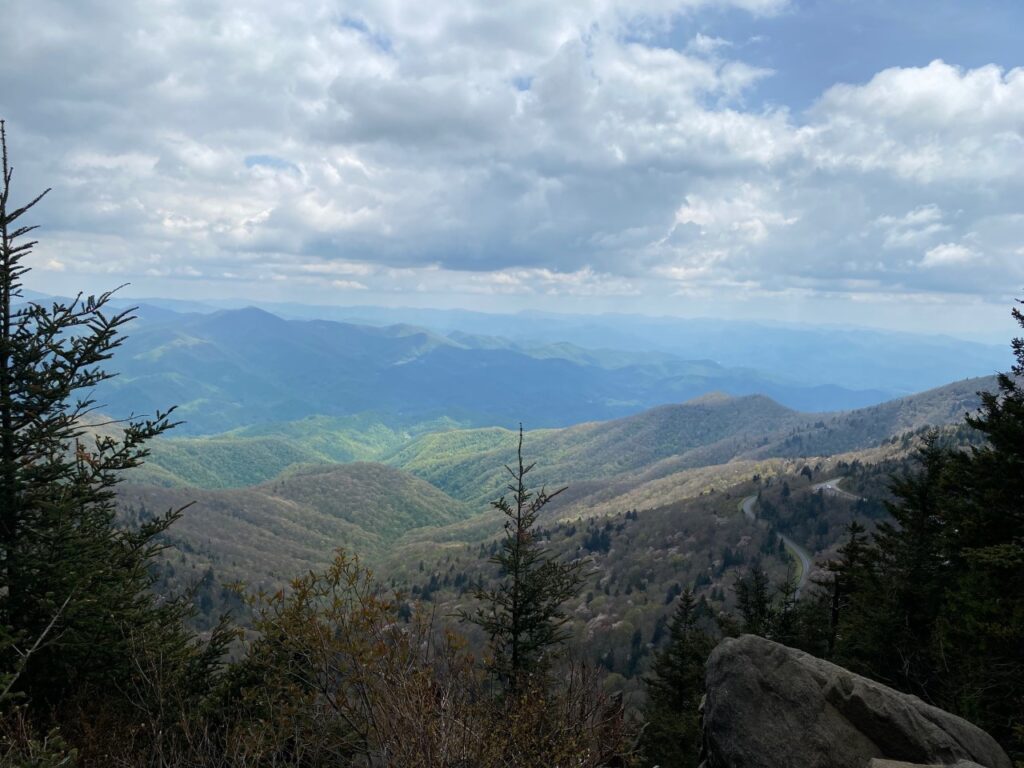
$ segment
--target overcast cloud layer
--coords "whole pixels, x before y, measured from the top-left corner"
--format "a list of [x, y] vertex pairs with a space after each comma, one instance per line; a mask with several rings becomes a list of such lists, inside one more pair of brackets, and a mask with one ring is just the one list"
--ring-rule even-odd
[[[880, 52], [867, 78], [824, 85], [807, 106], [772, 97], [772, 84], [799, 74], [771, 67], [772, 52], [801, 42], [771, 34], [798, 23], [804, 8], [784, 0], [399, 1], [173, 0], [7, 0], [0, 32], [0, 116], [6, 117], [23, 197], [44, 185], [56, 188], [38, 215], [44, 225], [32, 287], [44, 290], [94, 289], [130, 280], [134, 295], [245, 297], [323, 302], [754, 315], [1002, 334], [1010, 301], [1024, 285], [1024, 60], [961, 64], [938, 50], [915, 65], [893, 64]], [[807, 70], [830, 63], [809, 55]]]

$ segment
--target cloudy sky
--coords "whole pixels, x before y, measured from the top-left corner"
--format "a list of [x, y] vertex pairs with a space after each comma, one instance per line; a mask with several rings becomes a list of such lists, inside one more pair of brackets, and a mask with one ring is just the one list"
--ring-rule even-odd
[[1024, 291], [1024, 8], [1017, 0], [429, 0], [5, 0], [0, 36], [0, 115], [6, 118], [20, 196], [53, 186], [36, 217], [43, 227], [29, 287], [64, 292], [130, 282], [129, 296], [226, 297], [330, 303], [730, 316], [942, 330], [968, 336], [1006, 339], [1010, 301]]

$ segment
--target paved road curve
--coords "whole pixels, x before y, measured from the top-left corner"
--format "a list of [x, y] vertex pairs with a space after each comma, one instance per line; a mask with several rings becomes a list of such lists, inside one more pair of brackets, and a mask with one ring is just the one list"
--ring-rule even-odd
[[[797, 586], [794, 597], [799, 598], [801, 591], [806, 585], [809, 578], [812, 559], [810, 553], [786, 535], [779, 534], [780, 538], [789, 551], [798, 559], [800, 566]], [[750, 522], [756, 522], [756, 515], [754, 507], [757, 501], [757, 495], [745, 497], [741, 505], [743, 513]]]
[[854, 500], [860, 500], [860, 497], [839, 487], [839, 484], [846, 478], [841, 477], [821, 482], [811, 486], [811, 490], [815, 492], [822, 492]]
[[[809, 578], [812, 560], [810, 553], [786, 535], [780, 534], [779, 535], [784, 544], [798, 560], [800, 564], [800, 572], [795, 596], [798, 598], [802, 590], [806, 585]], [[844, 478], [840, 477], [818, 483], [810, 487], [813, 492], [821, 492], [856, 500], [862, 498], [841, 488], [839, 484]], [[741, 509], [748, 520], [752, 523], [756, 522], [755, 505], [757, 501], [757, 495], [745, 497], [741, 503]]]

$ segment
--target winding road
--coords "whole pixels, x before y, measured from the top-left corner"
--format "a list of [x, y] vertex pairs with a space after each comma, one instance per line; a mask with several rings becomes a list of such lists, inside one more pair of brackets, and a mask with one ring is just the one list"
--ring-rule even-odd
[[[812, 559], [810, 553], [787, 536], [783, 534], [778, 535], [786, 547], [798, 561], [800, 565], [797, 585], [794, 595], [798, 599], [801, 592], [809, 578]], [[757, 501], [757, 494], [744, 498], [741, 504], [741, 508], [748, 521], [755, 523], [757, 519], [754, 507]]]
[[[795, 596], [798, 599], [802, 590], [806, 585], [811, 571], [812, 557], [808, 551], [784, 534], [778, 534], [786, 547], [798, 560], [800, 568]], [[845, 478], [839, 477], [812, 485], [810, 489], [814, 492], [827, 493], [855, 500], [862, 498], [841, 488], [839, 484]], [[757, 494], [744, 498], [740, 505], [743, 513], [750, 523], [756, 523], [757, 519], [755, 508], [757, 500]]]
[[860, 500], [860, 497], [839, 487], [839, 483], [846, 478], [841, 477], [830, 480], [821, 482], [811, 486], [811, 490], [815, 492], [824, 492], [854, 500]]

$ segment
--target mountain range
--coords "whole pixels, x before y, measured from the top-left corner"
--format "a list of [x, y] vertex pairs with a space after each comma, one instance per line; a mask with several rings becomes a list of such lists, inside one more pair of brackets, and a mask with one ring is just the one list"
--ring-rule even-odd
[[[555, 554], [588, 562], [588, 592], [571, 608], [573, 636], [610, 671], [634, 679], [643, 670], [632, 651], [628, 663], [605, 658], [642, 637], [656, 637], [666, 603], [687, 583], [715, 610], [732, 610], [734, 581], [752, 563], [763, 563], [775, 580], [795, 567], [794, 551], [828, 557], [851, 517], [869, 526], [885, 515], [886, 477], [908, 466], [924, 431], [939, 427], [952, 439], [970, 440], [961, 420], [995, 384], [993, 377], [963, 378], [999, 369], [1003, 353], [973, 342], [880, 333], [649, 318], [516, 317], [371, 309], [224, 308], [156, 302], [140, 306], [111, 367], [119, 373], [94, 393], [106, 414], [151, 413], [176, 402], [183, 425], [154, 442], [146, 464], [130, 473], [118, 496], [122, 518], [130, 524], [184, 506], [182, 517], [167, 533], [157, 588], [172, 593], [194, 588], [205, 627], [223, 607], [245, 612], [230, 582], [277, 590], [293, 576], [326, 564], [338, 546], [359, 554], [389, 586], [444, 611], [456, 610], [471, 585], [492, 577], [488, 560], [502, 532], [502, 516], [489, 504], [505, 490], [521, 421], [533, 487], [567, 488], [544, 512], [541, 535]], [[839, 477], [856, 492], [826, 495], [819, 488]], [[756, 496], [771, 517], [759, 522], [744, 512]], [[99, 433], [117, 426], [100, 418]]]
[[[806, 386], [828, 385], [855, 390], [875, 390], [885, 394], [877, 401], [921, 391], [961, 378], [990, 374], [1006, 368], [1010, 361], [1001, 334], [993, 343], [947, 336], [835, 325], [819, 318], [814, 323], [677, 317], [628, 314], [575, 314], [533, 311], [505, 314], [456, 310], [369, 306], [321, 306], [292, 303], [261, 302], [254, 305], [288, 320], [328, 320], [375, 327], [402, 325], [427, 328], [442, 336], [465, 334], [527, 348], [567, 346], [588, 350], [625, 350], [634, 355], [658, 355], [687, 360], [711, 360], [722, 366], [755, 369], [766, 376]], [[185, 301], [154, 298], [117, 300], [121, 306], [143, 305], [150, 308], [205, 314], [248, 307], [251, 303], [235, 300]], [[844, 406], [836, 405], [798, 410], [828, 410]]]
[[[876, 374], [872, 389], [831, 384], [819, 377], [763, 371], [754, 366], [731, 367], [710, 359], [688, 359], [673, 351], [642, 346], [625, 337], [604, 339], [620, 347], [586, 347], [567, 342], [531, 342], [458, 330], [445, 333], [406, 324], [376, 326], [317, 319], [288, 320], [256, 308], [183, 313], [144, 304], [117, 359], [118, 376], [97, 389], [97, 399], [111, 414], [148, 413], [175, 403], [182, 423], [177, 434], [206, 435], [318, 417], [353, 420], [404, 434], [430, 430], [439, 426], [511, 426], [526, 419], [531, 427], [556, 427], [619, 418], [666, 403], [681, 402], [716, 390], [731, 395], [765, 394], [786, 407], [805, 412], [846, 410], [881, 403], [902, 392], [907, 379]], [[761, 339], [766, 354], [787, 357], [789, 344], [802, 344], [804, 357], [820, 358], [828, 368], [857, 368], [877, 340], [798, 339], [784, 334]], [[965, 344], [958, 361], [959, 371], [991, 373], [997, 361], [985, 346]], [[928, 356], [928, 344], [920, 340], [918, 355], [905, 350], [886, 356], [913, 365]], [[919, 371], [919, 378], [934, 378], [939, 372], [933, 364], [930, 375]], [[391, 440], [380, 429], [375, 439]], [[355, 447], [347, 458], [361, 457]], [[751, 354], [753, 363], [765, 357]]]
[[[222, 436], [157, 441], [147, 466], [135, 472], [121, 494], [122, 508], [137, 517], [194, 502], [170, 534], [173, 545], [193, 567], [215, 567], [227, 576], [267, 583], [326, 561], [335, 547], [344, 546], [390, 568], [448, 549], [490, 541], [500, 530], [500, 519], [487, 503], [502, 493], [506, 480], [504, 466], [515, 458], [516, 432], [502, 428], [444, 429], [413, 435], [388, 432], [386, 440], [359, 442], [361, 452], [374, 461], [333, 460], [309, 447], [318, 443], [298, 427], [316, 425], [324, 442], [332, 432], [332, 421], [316, 419], [291, 425], [292, 435], [249, 436], [243, 431]], [[570, 486], [550, 508], [551, 520], [600, 519], [635, 509], [664, 509], [748, 482], [752, 476], [795, 475], [804, 464], [826, 469], [851, 460], [877, 463], [881, 458], [908, 454], [915, 441], [899, 440], [931, 427], [956, 424], [978, 404], [977, 391], [992, 388], [993, 379], [972, 379], [870, 408], [832, 414], [803, 415], [762, 396], [711, 395], [609, 421], [525, 432], [526, 459], [538, 465], [531, 479], [550, 488]], [[271, 457], [258, 478], [259, 456]]]

